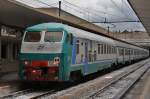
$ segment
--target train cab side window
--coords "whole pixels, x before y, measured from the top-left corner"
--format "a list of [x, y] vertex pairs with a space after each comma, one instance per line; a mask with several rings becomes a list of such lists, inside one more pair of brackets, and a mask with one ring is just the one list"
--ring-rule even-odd
[[79, 54], [79, 40], [77, 40], [76, 45], [76, 54]]

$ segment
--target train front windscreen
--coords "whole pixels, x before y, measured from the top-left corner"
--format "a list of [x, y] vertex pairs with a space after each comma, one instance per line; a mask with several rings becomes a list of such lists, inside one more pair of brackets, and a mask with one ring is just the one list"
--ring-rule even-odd
[[[63, 34], [62, 32], [45, 32], [44, 38], [44, 42], [61, 42]], [[40, 42], [42, 36], [42, 32], [27, 32], [25, 36], [24, 42]]]
[[63, 36], [63, 32], [55, 32], [44, 31], [40, 32], [26, 32], [24, 37], [23, 40], [21, 48], [21, 53], [60, 53], [62, 48], [61, 44], [62, 46]]

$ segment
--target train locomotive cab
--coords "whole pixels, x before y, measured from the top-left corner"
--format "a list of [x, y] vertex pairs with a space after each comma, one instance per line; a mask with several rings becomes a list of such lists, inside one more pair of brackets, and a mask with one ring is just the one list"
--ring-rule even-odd
[[56, 81], [63, 80], [63, 65], [64, 67], [63, 61], [64, 59], [63, 46], [66, 40], [65, 40], [67, 36], [66, 32], [62, 30], [57, 31], [59, 30], [52, 31], [51, 29], [47, 30], [37, 30], [31, 29], [33, 30], [27, 29], [23, 37], [21, 48], [20, 59], [20, 70], [19, 75], [21, 80], [32, 81]]

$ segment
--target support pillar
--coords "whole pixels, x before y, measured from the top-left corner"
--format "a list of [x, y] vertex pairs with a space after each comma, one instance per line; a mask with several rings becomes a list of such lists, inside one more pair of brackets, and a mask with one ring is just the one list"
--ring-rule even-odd
[[2, 41], [1, 34], [2, 30], [1, 25], [0, 26], [0, 65], [2, 65], [2, 49], [1, 51]]

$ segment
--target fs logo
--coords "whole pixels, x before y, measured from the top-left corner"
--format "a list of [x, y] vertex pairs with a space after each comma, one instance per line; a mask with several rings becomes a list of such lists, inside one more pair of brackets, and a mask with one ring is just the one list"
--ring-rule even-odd
[[39, 45], [37, 48], [37, 50], [41, 50], [46, 46], [42, 45]]

